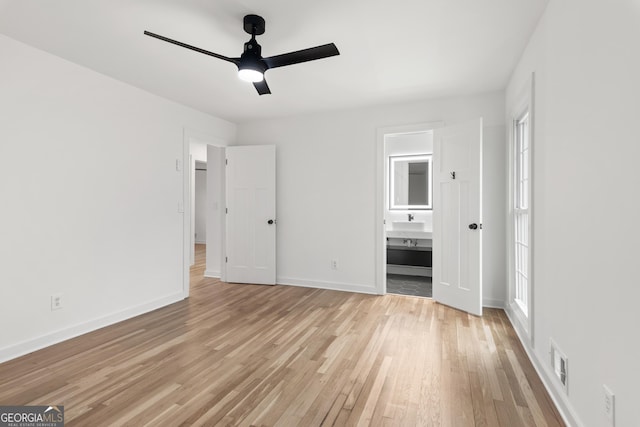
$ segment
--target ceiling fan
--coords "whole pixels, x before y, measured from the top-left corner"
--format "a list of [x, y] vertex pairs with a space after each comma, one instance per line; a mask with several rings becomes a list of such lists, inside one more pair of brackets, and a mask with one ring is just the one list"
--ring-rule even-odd
[[265, 58], [261, 56], [261, 46], [257, 43], [255, 36], [265, 33], [265, 21], [261, 16], [249, 14], [243, 18], [244, 31], [251, 35], [251, 39], [244, 44], [244, 51], [240, 57], [232, 58], [221, 55], [144, 30], [145, 35], [211, 56], [233, 63], [238, 67], [238, 78], [252, 83], [260, 95], [271, 93], [263, 74], [270, 69], [324, 58], [339, 55], [337, 47], [332, 43]]

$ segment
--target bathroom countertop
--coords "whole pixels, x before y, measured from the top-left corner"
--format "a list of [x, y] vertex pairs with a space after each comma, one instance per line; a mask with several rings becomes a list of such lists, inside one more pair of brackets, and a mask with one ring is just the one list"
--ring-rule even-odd
[[386, 237], [391, 238], [404, 238], [425, 239], [432, 239], [432, 230], [388, 230], [386, 232]]

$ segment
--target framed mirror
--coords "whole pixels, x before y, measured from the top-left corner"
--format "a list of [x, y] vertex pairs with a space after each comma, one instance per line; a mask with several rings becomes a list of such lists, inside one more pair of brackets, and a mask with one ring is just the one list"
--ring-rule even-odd
[[419, 155], [390, 156], [389, 175], [389, 210], [425, 210], [432, 209], [432, 155], [423, 154]]

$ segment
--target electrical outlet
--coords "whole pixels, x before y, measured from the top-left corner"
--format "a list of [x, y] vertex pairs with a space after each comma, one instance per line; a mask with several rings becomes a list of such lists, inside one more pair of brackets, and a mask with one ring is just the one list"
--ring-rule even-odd
[[337, 259], [333, 259], [332, 261], [331, 259], [331, 269], [334, 270], [338, 270], [338, 261]]
[[62, 308], [63, 308], [63, 294], [55, 294], [51, 296], [51, 311], [58, 310]]
[[603, 384], [604, 398], [604, 410], [606, 419], [608, 423], [608, 426], [613, 427], [615, 426], [615, 395], [607, 386]]

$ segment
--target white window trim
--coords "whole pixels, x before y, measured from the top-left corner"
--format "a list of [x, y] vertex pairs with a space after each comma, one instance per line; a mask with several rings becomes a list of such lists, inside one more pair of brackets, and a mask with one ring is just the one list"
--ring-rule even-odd
[[[528, 338], [532, 347], [534, 343], [534, 335], [533, 331], [535, 310], [534, 305], [533, 290], [535, 285], [534, 268], [534, 170], [534, 154], [535, 150], [534, 131], [534, 91], [535, 77], [533, 73], [523, 86], [517, 97], [512, 109], [508, 113], [509, 132], [508, 169], [509, 173], [507, 205], [507, 242], [508, 264], [507, 271], [508, 277], [507, 308], [512, 318], [517, 324], [518, 329]], [[529, 178], [529, 204], [528, 208], [529, 220], [528, 287], [527, 291], [528, 311], [526, 316], [516, 299], [514, 262], [515, 256], [515, 233], [514, 229], [515, 195], [514, 181], [515, 137], [516, 124], [525, 114], [529, 115], [528, 141], [529, 149]]]

